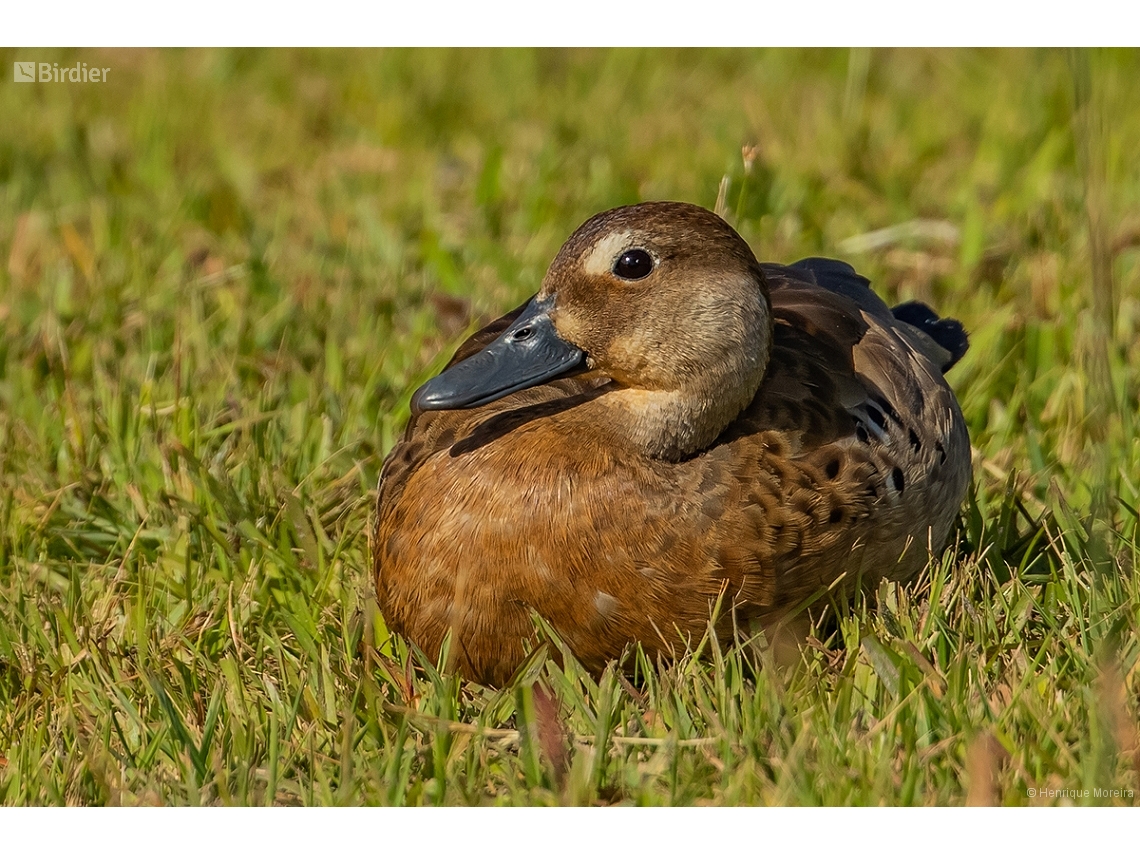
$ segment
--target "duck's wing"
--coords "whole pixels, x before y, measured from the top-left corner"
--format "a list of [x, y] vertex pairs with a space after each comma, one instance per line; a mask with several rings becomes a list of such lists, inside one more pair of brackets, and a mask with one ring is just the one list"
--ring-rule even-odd
[[798, 433], [800, 449], [807, 450], [849, 437], [860, 440], [863, 431], [885, 443], [898, 433], [898, 446], [920, 446], [926, 433], [934, 445], [949, 428], [950, 416], [958, 413], [957, 401], [941, 374], [964, 353], [968, 342], [959, 322], [940, 318], [924, 304], [910, 303], [891, 309], [871, 290], [868, 281], [843, 262], [812, 258], [789, 266], [763, 265], [770, 292], [774, 325], [772, 353], [766, 378], [746, 416], [769, 427]]
[[848, 298], [859, 306], [860, 310], [873, 316], [881, 322], [889, 322], [893, 319], [904, 323], [897, 329], [946, 373], [968, 350], [968, 337], [961, 323], [955, 319], [941, 317], [926, 304], [912, 300], [889, 309], [870, 287], [870, 281], [856, 272], [849, 264], [832, 259], [814, 257], [801, 260], [784, 269], [804, 274], [822, 288]]
[[[696, 467], [723, 470], [703, 473], [703, 483], [716, 484], [731, 473], [744, 492], [722, 503], [706, 502], [707, 508], [742, 508], [737, 519], [709, 520], [710, 526], [752, 533], [751, 538], [738, 538], [741, 567], [720, 560], [753, 604], [777, 610], [825, 587], [841, 573], [907, 578], [944, 542], [969, 480], [969, 441], [959, 406], [940, 369], [953, 354], [926, 332], [897, 317], [852, 269], [841, 262], [811, 259], [793, 266], [763, 265], [770, 292], [774, 327], [768, 371], [754, 400]], [[765, 575], [749, 574], [748, 561], [765, 568]]]

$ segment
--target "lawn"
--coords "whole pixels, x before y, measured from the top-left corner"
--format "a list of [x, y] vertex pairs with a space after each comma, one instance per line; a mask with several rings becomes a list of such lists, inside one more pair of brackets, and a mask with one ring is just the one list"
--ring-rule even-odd
[[[1140, 778], [1140, 580], [1135, 573], [1140, 482], [1140, 130], [1138, 51], [407, 51], [45, 51], [0, 51], [0, 759], [0, 804], [1137, 804]], [[649, 662], [636, 652], [597, 679], [540, 651], [514, 685], [496, 692], [440, 672], [388, 632], [373, 603], [369, 539], [379, 466], [407, 419], [410, 393], [438, 369], [464, 333], [532, 294], [561, 241], [587, 216], [611, 206], [665, 197], [718, 207], [766, 261], [827, 254], [852, 261], [888, 300], [923, 299], [967, 325], [972, 349], [951, 374], [974, 442], [974, 482], [952, 547], [912, 585], [887, 585], [819, 627], [795, 663], [774, 664], [761, 642], [710, 638], [676, 664]], [[15, 60], [110, 68], [104, 83], [13, 83]]]

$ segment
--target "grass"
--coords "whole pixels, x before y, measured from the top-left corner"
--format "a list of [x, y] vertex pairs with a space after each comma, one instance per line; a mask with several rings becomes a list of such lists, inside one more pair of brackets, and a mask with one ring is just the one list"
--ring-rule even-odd
[[[1140, 777], [1140, 582], [1135, 574], [1140, 473], [1140, 118], [1137, 52], [982, 51], [63, 51], [3, 52], [3, 68], [22, 58], [111, 67], [107, 84], [0, 84], [0, 581], [0, 801], [6, 804], [789, 804], [1136, 803]], [[967, 324], [973, 348], [952, 375], [975, 445], [975, 479], [954, 546], [914, 584], [880, 589], [876, 609], [860, 600], [804, 647], [800, 662], [777, 668], [760, 645], [705, 639], [702, 656], [663, 666], [630, 653], [631, 678], [611, 668], [598, 679], [537, 655], [517, 684], [497, 693], [441, 674], [388, 634], [372, 602], [368, 537], [379, 465], [406, 420], [408, 398], [467, 329], [532, 293], [561, 240], [592, 212], [649, 197], [714, 203], [767, 260], [831, 253], [852, 260], [889, 300], [922, 298]], [[896, 230], [877, 244], [873, 231], [922, 219], [935, 224]]]

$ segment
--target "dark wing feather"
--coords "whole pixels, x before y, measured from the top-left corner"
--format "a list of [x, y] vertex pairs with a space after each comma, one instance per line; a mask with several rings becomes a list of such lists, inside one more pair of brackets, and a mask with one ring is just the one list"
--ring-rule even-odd
[[891, 311], [895, 318], [912, 326], [926, 335], [945, 353], [935, 352], [932, 357], [944, 373], [956, 364], [966, 352], [968, 348], [968, 337], [962, 324], [955, 319], [949, 318], [943, 319], [932, 309], [924, 303], [913, 301], [895, 306]]
[[[778, 610], [831, 583], [823, 568], [906, 579], [927, 559], [927, 543], [942, 544], [969, 474], [969, 444], [953, 396], [930, 352], [936, 342], [890, 312], [848, 265], [813, 258], [794, 266], [763, 265], [770, 292], [774, 327], [769, 369], [754, 400], [707, 454], [692, 461], [709, 484], [725, 481], [729, 471], [745, 486], [745, 496], [721, 503], [727, 508], [744, 508], [740, 518], [712, 519], [716, 506], [708, 503], [709, 526], [736, 533], [735, 544], [758, 556], [770, 575], [751, 579], [753, 603]], [[900, 549], [911, 543], [901, 563]], [[758, 446], [767, 451], [754, 458]]]
[[[812, 281], [827, 290], [845, 297], [853, 302], [863, 311], [885, 320], [890, 317], [890, 310], [880, 297], [871, 289], [869, 280], [857, 273], [852, 266], [844, 262], [832, 259], [813, 257], [798, 261], [783, 270], [794, 271], [807, 281]], [[778, 268], [778, 265], [762, 265], [762, 267]]]

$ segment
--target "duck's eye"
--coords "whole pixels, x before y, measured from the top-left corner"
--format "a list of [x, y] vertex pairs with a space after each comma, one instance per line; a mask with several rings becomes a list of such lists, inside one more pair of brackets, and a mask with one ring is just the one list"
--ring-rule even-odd
[[614, 264], [613, 271], [619, 277], [629, 280], [638, 280], [647, 276], [653, 269], [654, 265], [653, 260], [649, 253], [642, 249], [631, 249], [624, 252]]

